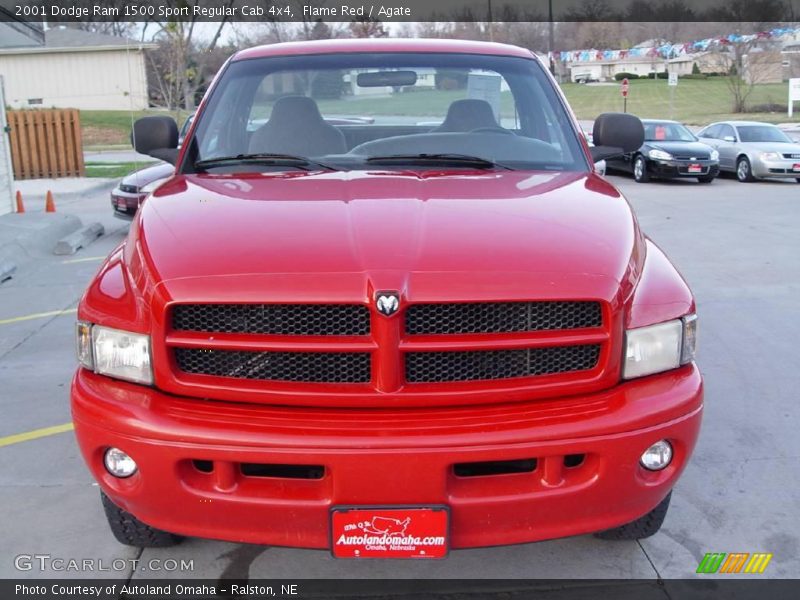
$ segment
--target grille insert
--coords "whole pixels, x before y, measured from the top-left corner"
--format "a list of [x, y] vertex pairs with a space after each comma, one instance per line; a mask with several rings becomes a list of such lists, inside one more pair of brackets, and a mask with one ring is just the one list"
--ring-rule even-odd
[[184, 304], [174, 306], [172, 322], [174, 330], [232, 333], [242, 333], [284, 335], [349, 336], [370, 334], [370, 317], [368, 307], [361, 305], [331, 304]]
[[407, 309], [405, 325], [407, 334], [452, 334], [522, 332], [530, 331], [573, 329], [602, 326], [601, 308], [599, 302], [575, 301], [541, 301], [536, 302], [478, 303], [426, 304], [412, 305]]
[[600, 349], [600, 345], [574, 345], [512, 350], [481, 351], [423, 352], [406, 353], [406, 381], [413, 383], [429, 383], [503, 379], [589, 370], [597, 365]]
[[183, 348], [176, 348], [174, 352], [177, 363], [181, 370], [188, 373], [243, 379], [303, 382], [334, 383], [362, 383], [369, 382], [371, 378], [370, 354], [359, 352], [326, 353], [322, 352], [260, 352]]

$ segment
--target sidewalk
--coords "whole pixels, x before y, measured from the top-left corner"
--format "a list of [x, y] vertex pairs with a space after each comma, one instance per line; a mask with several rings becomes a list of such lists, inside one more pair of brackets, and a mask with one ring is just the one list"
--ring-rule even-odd
[[71, 200], [93, 194], [103, 189], [107, 189], [119, 180], [116, 178], [95, 178], [75, 177], [73, 178], [43, 179], [21, 180], [15, 181], [14, 188], [22, 193], [26, 211], [31, 212], [43, 211], [47, 190], [52, 192], [58, 205], [59, 199], [66, 200]]

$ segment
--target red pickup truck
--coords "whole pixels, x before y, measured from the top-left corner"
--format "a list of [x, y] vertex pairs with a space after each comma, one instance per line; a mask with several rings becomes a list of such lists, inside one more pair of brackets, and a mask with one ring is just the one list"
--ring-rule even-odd
[[[275, 44], [239, 52], [219, 71], [179, 152], [177, 124], [167, 117], [145, 117], [133, 125], [136, 150], [173, 162], [176, 171], [137, 212], [126, 241], [107, 258], [79, 305], [77, 333], [79, 363], [71, 394], [75, 431], [86, 462], [99, 483], [109, 524], [120, 543], [160, 547], [193, 536], [271, 545], [328, 549], [337, 557], [442, 557], [451, 549], [527, 542], [593, 532], [604, 538], [631, 539], [652, 535], [661, 527], [672, 491], [697, 442], [703, 404], [701, 375], [694, 363], [696, 332], [695, 302], [689, 288], [661, 250], [641, 232], [630, 206], [615, 187], [593, 172], [593, 162], [637, 149], [643, 141], [642, 123], [632, 115], [609, 113], [597, 117], [591, 150], [555, 81], [532, 52], [507, 45], [459, 41], [390, 39]], [[363, 122], [346, 118], [354, 114], [375, 116]]]

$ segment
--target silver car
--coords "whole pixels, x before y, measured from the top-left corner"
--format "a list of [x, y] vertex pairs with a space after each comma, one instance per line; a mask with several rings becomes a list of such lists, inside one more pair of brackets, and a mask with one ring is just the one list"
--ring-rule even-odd
[[745, 121], [725, 121], [711, 124], [700, 131], [697, 135], [704, 142], [719, 151], [720, 170], [735, 173], [740, 182], [750, 182], [760, 178], [794, 178], [800, 184], [800, 144], [795, 142], [780, 129], [774, 125], [765, 123]]

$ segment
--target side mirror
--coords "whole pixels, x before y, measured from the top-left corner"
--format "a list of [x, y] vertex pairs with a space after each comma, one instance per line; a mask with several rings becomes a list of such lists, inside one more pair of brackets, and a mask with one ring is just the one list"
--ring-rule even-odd
[[178, 129], [175, 120], [170, 117], [162, 116], [142, 117], [134, 122], [132, 133], [132, 143], [136, 151], [165, 161], [174, 165], [177, 161], [178, 153]]
[[640, 148], [644, 141], [644, 126], [638, 117], [624, 113], [603, 113], [594, 121], [593, 132], [593, 141], [595, 146], [591, 148], [592, 159], [596, 162], [600, 160], [632, 152]]
[[730, 136], [725, 136], [723, 137], [723, 141], [732, 143], [736, 141], [735, 137], [728, 135]]

